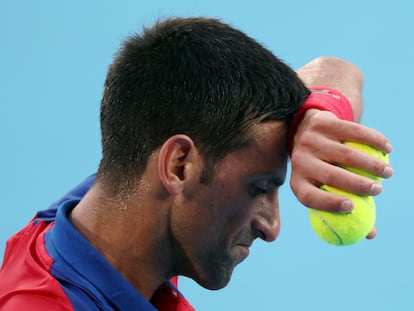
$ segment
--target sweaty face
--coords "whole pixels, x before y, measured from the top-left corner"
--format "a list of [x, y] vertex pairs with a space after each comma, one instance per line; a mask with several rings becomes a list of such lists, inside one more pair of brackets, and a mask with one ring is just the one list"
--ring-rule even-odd
[[286, 139], [286, 126], [280, 122], [268, 122], [256, 126], [254, 132], [255, 139], [249, 146], [229, 154], [219, 163], [213, 178], [208, 185], [202, 184], [196, 185], [190, 194], [185, 198], [181, 213], [175, 214], [174, 229], [174, 234], [180, 253], [179, 272], [192, 278], [204, 287], [211, 289], [218, 289], [226, 286], [231, 277], [234, 267], [248, 256], [250, 247], [255, 239], [259, 238], [270, 242], [277, 238], [280, 228], [278, 197], [278, 189], [285, 179], [287, 162]]

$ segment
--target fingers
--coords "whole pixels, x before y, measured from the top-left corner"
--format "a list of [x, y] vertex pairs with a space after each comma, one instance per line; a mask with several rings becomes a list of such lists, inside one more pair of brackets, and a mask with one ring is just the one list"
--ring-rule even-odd
[[349, 199], [336, 194], [331, 193], [323, 190], [309, 183], [303, 184], [301, 188], [296, 189], [295, 195], [301, 203], [307, 207], [330, 212], [339, 213], [346, 213], [351, 212], [354, 206], [353, 202]]
[[389, 152], [393, 149], [387, 138], [381, 133], [373, 129], [351, 122], [339, 120], [329, 112], [317, 111], [302, 121], [301, 127], [295, 138], [294, 148], [291, 155], [292, 173], [290, 183], [293, 191], [301, 203], [308, 207], [335, 212], [349, 212], [353, 206], [352, 202], [348, 199], [319, 189], [321, 185], [325, 184], [348, 192], [374, 196], [382, 192], [382, 184], [377, 180], [356, 174], [341, 167], [346, 166], [355, 168], [383, 178], [388, 178], [393, 175], [392, 167], [383, 161], [362, 151], [343, 144], [344, 141], [354, 141], [373, 146], [385, 152]]
[[392, 145], [385, 135], [376, 130], [357, 123], [341, 120], [340, 120], [330, 112], [317, 110], [309, 110], [302, 121], [295, 136], [295, 146], [306, 137], [317, 134], [321, 135], [330, 140], [338, 142], [351, 141], [370, 145], [386, 153], [390, 153], [392, 150]]
[[332, 139], [339, 139], [339, 142], [349, 141], [362, 143], [365, 144], [370, 145], [386, 153], [390, 153], [392, 150], [392, 146], [389, 140], [381, 133], [376, 130], [362, 125], [357, 123], [346, 121], [340, 120], [336, 120], [335, 125], [328, 133]]
[[[347, 178], [332, 178], [323, 176], [318, 180], [326, 180], [329, 182], [322, 182], [314, 180], [306, 180], [304, 176], [300, 176], [296, 175], [291, 177], [291, 187], [299, 201], [304, 205], [308, 207], [337, 213], [346, 213], [352, 211], [354, 206], [352, 201], [348, 198], [322, 190], [320, 186], [324, 184], [349, 192], [365, 195], [378, 195], [382, 190], [382, 186], [371, 179], [359, 176]], [[333, 167], [333, 170], [337, 170], [341, 171], [341, 174], [350, 175], [356, 175], [338, 167]], [[314, 175], [317, 179], [319, 173], [324, 171], [316, 169]], [[360, 180], [360, 182], [355, 182], [355, 180]], [[334, 180], [331, 182], [328, 180]]]
[[302, 175], [296, 174], [291, 176], [290, 185], [296, 196], [302, 204], [308, 207], [325, 210], [333, 212], [348, 212], [352, 210], [353, 206], [344, 202], [350, 200], [336, 194], [331, 194], [318, 188], [322, 185], [325, 184], [345, 191], [362, 195], [367, 195], [374, 196], [380, 194], [382, 190], [382, 185], [378, 182], [366, 177], [355, 174], [339, 167], [324, 163], [321, 165], [327, 168], [315, 167], [312, 173], [312, 180], [307, 178], [311, 173], [308, 172], [308, 168], [302, 170]]
[[371, 155], [366, 152], [360, 150], [349, 146], [345, 144], [333, 144], [334, 146], [330, 147], [334, 150], [332, 153], [331, 161], [335, 164], [342, 166], [349, 167], [363, 171], [372, 175], [377, 176], [383, 178], [388, 178], [392, 176], [393, 172], [392, 168], [384, 159], [380, 159], [376, 156]]
[[[306, 174], [314, 175], [313, 178], [321, 184], [328, 184], [345, 190], [362, 194], [372, 194], [368, 189], [373, 183], [371, 179], [367, 179], [357, 174], [352, 173], [340, 169], [340, 167], [351, 167], [382, 178], [389, 178], [394, 174], [391, 165], [378, 158], [367, 153], [349, 146], [335, 141], [321, 140], [318, 148], [305, 146], [306, 150], [299, 150], [303, 152], [292, 153], [291, 161], [293, 166], [303, 169]], [[302, 145], [312, 144], [308, 138]], [[309, 152], [313, 152], [313, 156], [309, 156]], [[359, 188], [361, 183], [363, 188]], [[311, 162], [313, 158], [314, 162]], [[346, 188], [341, 188], [343, 186]]]

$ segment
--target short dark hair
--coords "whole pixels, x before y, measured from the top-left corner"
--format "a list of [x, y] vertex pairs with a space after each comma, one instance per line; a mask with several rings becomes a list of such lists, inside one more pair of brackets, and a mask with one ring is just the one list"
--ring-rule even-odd
[[217, 19], [199, 18], [173, 18], [157, 22], [152, 28], [144, 28], [143, 35], [135, 34], [126, 39], [108, 71], [101, 107], [102, 157], [97, 178], [103, 180], [115, 193], [128, 186], [145, 170], [149, 156], [173, 134], [186, 134], [192, 138], [205, 162], [205, 182], [211, 177], [215, 164], [228, 153], [245, 145], [249, 139], [249, 132], [254, 124], [274, 120], [283, 120], [288, 124], [294, 114], [306, 98], [308, 91], [294, 71], [260, 44], [242, 32]]

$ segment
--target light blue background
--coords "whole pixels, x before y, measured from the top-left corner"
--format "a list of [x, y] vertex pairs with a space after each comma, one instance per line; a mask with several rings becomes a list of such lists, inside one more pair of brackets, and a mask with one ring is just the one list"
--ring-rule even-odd
[[374, 241], [364, 241], [354, 246], [339, 248], [322, 243], [311, 230], [306, 209], [298, 203], [287, 184], [282, 191], [281, 199], [283, 226], [279, 239], [271, 244], [257, 241], [249, 258], [237, 268], [228, 287], [219, 291], [206, 291], [190, 280], [182, 279], [181, 290], [198, 310], [414, 310], [413, 233], [414, 207], [411, 200], [413, 168], [411, 164], [413, 109], [414, 8], [410, 0], [286, 1], [160, 1], [58, 1], [0, 0], [0, 189], [1, 195], [0, 252], [3, 252], [6, 239], [30, 220], [37, 210], [43, 209], [97, 168], [100, 155], [98, 112], [106, 71], [122, 39], [161, 17], [202, 15], [221, 18], [254, 37], [295, 68], [320, 55], [331, 55], [345, 58], [357, 64], [365, 74], [365, 112], [362, 123], [380, 130], [391, 139], [394, 149], [391, 158], [395, 173], [393, 178], [384, 182], [384, 193], [377, 198], [378, 236]]

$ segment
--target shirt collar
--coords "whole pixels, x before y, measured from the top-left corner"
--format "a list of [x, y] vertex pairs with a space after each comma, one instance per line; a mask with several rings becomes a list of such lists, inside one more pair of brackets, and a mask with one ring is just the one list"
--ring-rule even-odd
[[112, 267], [106, 259], [76, 230], [69, 221], [67, 217], [69, 213], [79, 201], [77, 200], [69, 200], [62, 203], [57, 211], [55, 223], [49, 235], [51, 245], [55, 248], [56, 252], [67, 265], [94, 287], [114, 306], [120, 310], [156, 310], [153, 305], [134, 288], [130, 285], [124, 277]]

